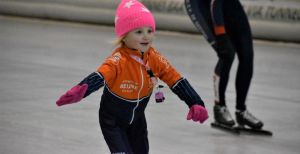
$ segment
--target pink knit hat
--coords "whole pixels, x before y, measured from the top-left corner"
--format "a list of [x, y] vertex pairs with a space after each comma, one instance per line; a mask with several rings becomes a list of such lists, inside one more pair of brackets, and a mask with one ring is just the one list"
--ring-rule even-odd
[[127, 33], [135, 29], [147, 26], [151, 27], [153, 32], [155, 32], [155, 21], [153, 16], [151, 12], [141, 3], [137, 0], [122, 0], [118, 7], [116, 11], [115, 22], [115, 31], [117, 36], [119, 37], [123, 36]]

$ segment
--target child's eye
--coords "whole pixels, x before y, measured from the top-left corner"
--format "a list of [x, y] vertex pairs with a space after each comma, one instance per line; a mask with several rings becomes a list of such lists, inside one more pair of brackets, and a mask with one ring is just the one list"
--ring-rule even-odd
[[137, 30], [136, 32], [137, 34], [141, 34], [142, 32], [142, 30]]
[[148, 32], [150, 35], [152, 33], [152, 29], [148, 29], [147, 33]]

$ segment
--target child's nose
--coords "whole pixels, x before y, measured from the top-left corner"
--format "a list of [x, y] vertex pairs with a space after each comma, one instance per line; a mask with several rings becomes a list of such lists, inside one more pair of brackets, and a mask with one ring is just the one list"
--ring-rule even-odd
[[143, 36], [144, 39], [148, 39], [150, 36], [150, 34], [148, 33], [144, 33]]

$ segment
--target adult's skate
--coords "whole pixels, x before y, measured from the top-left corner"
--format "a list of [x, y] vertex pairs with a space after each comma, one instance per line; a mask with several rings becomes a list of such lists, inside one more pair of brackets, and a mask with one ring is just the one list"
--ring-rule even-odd
[[263, 122], [254, 116], [247, 110], [241, 112], [239, 111], [238, 111], [235, 113], [236, 117], [236, 119], [238, 126], [235, 127], [235, 129], [239, 131], [241, 133], [246, 133], [256, 135], [265, 135], [272, 136], [272, 132], [271, 132], [267, 130], [263, 130], [262, 128], [264, 124], [263, 123]]
[[211, 126], [214, 128], [219, 129], [221, 130], [230, 132], [235, 134], [239, 134], [238, 130], [237, 130], [233, 127], [235, 123], [227, 107], [226, 106], [216, 105], [214, 107], [214, 116], [215, 122], [211, 123]]

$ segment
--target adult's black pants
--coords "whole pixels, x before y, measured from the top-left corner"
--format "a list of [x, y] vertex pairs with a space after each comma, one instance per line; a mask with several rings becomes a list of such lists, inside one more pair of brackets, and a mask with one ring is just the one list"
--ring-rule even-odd
[[[230, 71], [234, 58], [235, 52], [237, 56], [239, 61], [237, 70], [235, 83], [236, 91], [236, 108], [240, 110], [245, 110], [246, 108], [245, 102], [250, 85], [252, 77], [253, 71], [253, 55], [254, 57], [253, 48], [252, 35], [248, 19], [239, 0], [224, 0], [222, 7], [222, 13], [224, 20], [225, 29], [230, 39], [235, 50], [231, 51], [233, 56], [221, 57], [219, 55], [219, 58], [215, 68], [215, 74], [219, 77], [219, 81], [217, 87], [218, 99], [220, 104], [225, 104], [225, 93], [227, 85], [229, 78]], [[187, 11], [192, 20], [194, 24], [204, 35], [208, 42], [212, 44], [216, 37], [213, 30], [213, 21], [211, 12], [210, 7], [211, 0], [185, 0]], [[213, 46], [216, 51], [218, 49]]]

